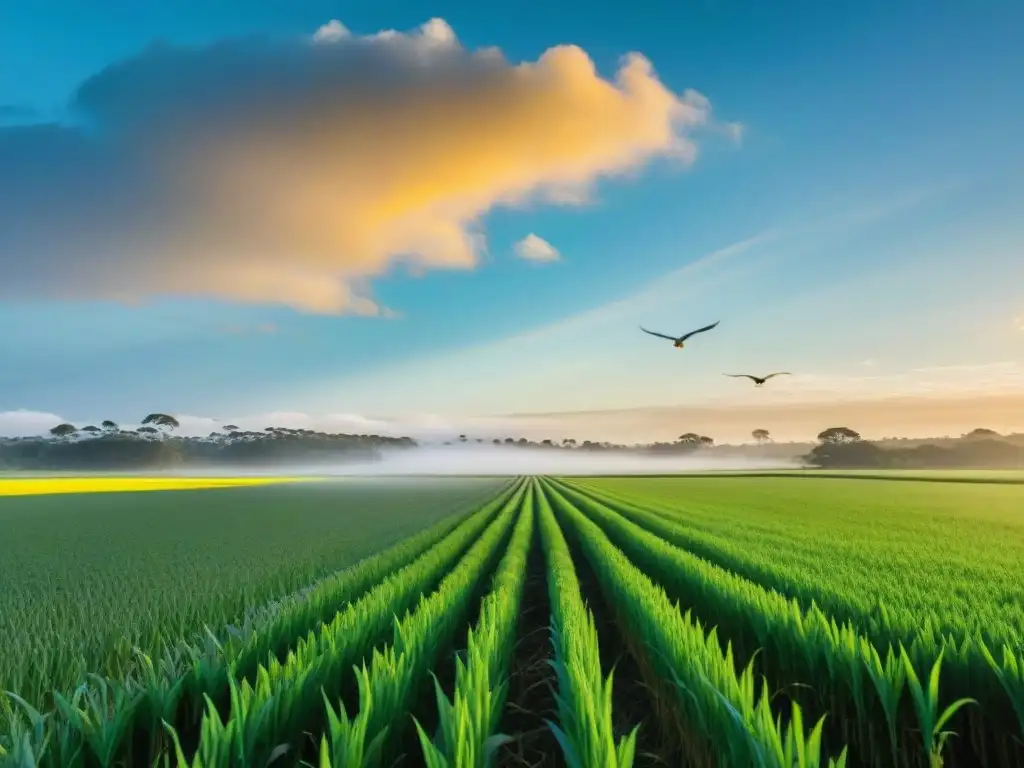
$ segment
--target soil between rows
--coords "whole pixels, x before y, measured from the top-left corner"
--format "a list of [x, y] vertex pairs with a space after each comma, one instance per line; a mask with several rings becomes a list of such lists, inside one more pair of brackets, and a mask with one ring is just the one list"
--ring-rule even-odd
[[557, 740], [545, 720], [557, 721], [555, 694], [556, 680], [552, 664], [554, 653], [550, 630], [551, 607], [545, 562], [540, 540], [539, 526], [535, 526], [529, 557], [520, 614], [517, 622], [516, 639], [509, 671], [508, 692], [504, 711], [497, 731], [513, 738], [500, 748], [496, 763], [499, 768], [563, 768], [565, 762]]

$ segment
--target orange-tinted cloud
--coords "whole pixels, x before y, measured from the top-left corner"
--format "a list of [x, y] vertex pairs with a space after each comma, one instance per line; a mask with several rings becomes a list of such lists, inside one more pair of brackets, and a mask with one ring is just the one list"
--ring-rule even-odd
[[310, 312], [376, 314], [382, 311], [369, 296], [369, 281], [401, 263], [418, 270], [474, 268], [485, 240], [478, 222], [490, 208], [534, 201], [568, 205], [585, 200], [597, 178], [633, 174], [653, 157], [672, 157], [685, 165], [697, 154], [691, 131], [711, 121], [711, 105], [699, 92], [672, 93], [641, 54], [628, 54], [611, 80], [601, 77], [586, 52], [570, 44], [551, 47], [534, 62], [509, 63], [497, 49], [464, 50], [445, 21], [436, 18], [410, 34], [387, 31], [359, 38], [334, 21], [310, 37], [281, 41], [246, 38], [196, 48], [157, 44], [96, 74], [79, 88], [72, 106], [90, 119], [90, 132], [52, 125], [0, 130], [0, 165], [13, 170], [0, 180], [0, 227], [0, 295], [126, 298], [170, 294], [286, 304]]

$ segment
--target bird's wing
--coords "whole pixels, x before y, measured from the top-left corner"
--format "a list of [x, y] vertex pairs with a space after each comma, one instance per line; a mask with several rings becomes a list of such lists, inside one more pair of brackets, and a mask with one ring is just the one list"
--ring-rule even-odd
[[684, 335], [681, 339], [682, 342], [694, 335], [710, 330], [714, 328], [718, 325], [720, 321], [713, 324], [698, 329]]
[[640, 329], [646, 333], [651, 335], [670, 340], [675, 341], [676, 339], [675, 337], [651, 331], [646, 329], [641, 326]]
[[768, 375], [763, 378], [766, 380], [779, 375], [793, 375], [789, 372], [776, 372]]
[[743, 377], [748, 378], [754, 381], [757, 381], [757, 377], [747, 374], [722, 374], [730, 377]]

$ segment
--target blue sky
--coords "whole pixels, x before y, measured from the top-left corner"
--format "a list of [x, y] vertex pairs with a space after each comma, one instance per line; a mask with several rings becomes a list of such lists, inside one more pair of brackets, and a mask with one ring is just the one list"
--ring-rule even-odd
[[[1011, 3], [917, 4], [796, 2], [784, 14], [763, 4], [733, 2], [645, 3], [643, 13], [600, 2], [581, 14], [533, 1], [505, 11], [466, 2], [382, 2], [360, 6], [325, 2], [146, 2], [100, 11], [93, 2], [0, 5], [0, 133], [52, 120], [103, 133], [68, 107], [79, 84], [158, 39], [195, 46], [260, 32], [284, 39], [307, 35], [334, 18], [358, 35], [413, 28], [435, 16], [447, 20], [466, 49], [496, 45], [510, 61], [535, 60], [550, 46], [572, 42], [589, 54], [603, 78], [612, 78], [620, 56], [635, 50], [649, 58], [663, 86], [676, 93], [693, 88], [710, 99], [715, 120], [690, 134], [699, 154], [689, 167], [657, 157], [622, 177], [600, 179], [586, 205], [490, 205], [473, 227], [486, 234], [487, 248], [475, 268], [407, 271], [391, 263], [363, 282], [373, 300], [399, 314], [390, 318], [312, 312], [276, 301], [239, 301], [237, 295], [138, 297], [140, 303], [100, 301], [75, 294], [90, 247], [36, 272], [68, 271], [62, 292], [4, 291], [3, 282], [39, 255], [1, 237], [0, 324], [10, 330], [0, 340], [0, 412], [27, 409], [78, 419], [131, 419], [153, 410], [214, 417], [275, 412], [356, 413], [388, 419], [429, 412], [459, 418], [491, 414], [756, 402], [946, 394], [979, 395], [1023, 387], [1024, 315], [1024, 152], [1024, 117], [1019, 80], [1024, 54], [1012, 31], [1024, 27], [1024, 9]], [[681, 351], [637, 331], [637, 324], [678, 333], [717, 320], [722, 324]], [[533, 232], [559, 249], [559, 260], [538, 264], [515, 257], [513, 244]], [[796, 372], [771, 392], [751, 390], [721, 372]], [[66, 224], [39, 193], [29, 213], [58, 233]], [[742, 141], [732, 141], [723, 125], [742, 123]], [[16, 193], [0, 186], [0, 207]], [[66, 188], [89, 196], [86, 184]], [[21, 155], [29, 173], [35, 158]]]

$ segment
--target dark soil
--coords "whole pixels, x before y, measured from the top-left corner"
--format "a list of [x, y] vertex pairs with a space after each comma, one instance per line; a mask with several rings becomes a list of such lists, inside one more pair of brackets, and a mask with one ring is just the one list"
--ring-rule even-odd
[[528, 566], [521, 611], [518, 619], [516, 641], [510, 672], [507, 701], [498, 732], [512, 736], [513, 740], [500, 748], [497, 763], [498, 768], [562, 768], [565, 764], [561, 750], [546, 720], [558, 721], [554, 691], [556, 683], [554, 669], [551, 665], [554, 655], [549, 624], [551, 611], [544, 558], [539, 539], [539, 530], [535, 530]]

